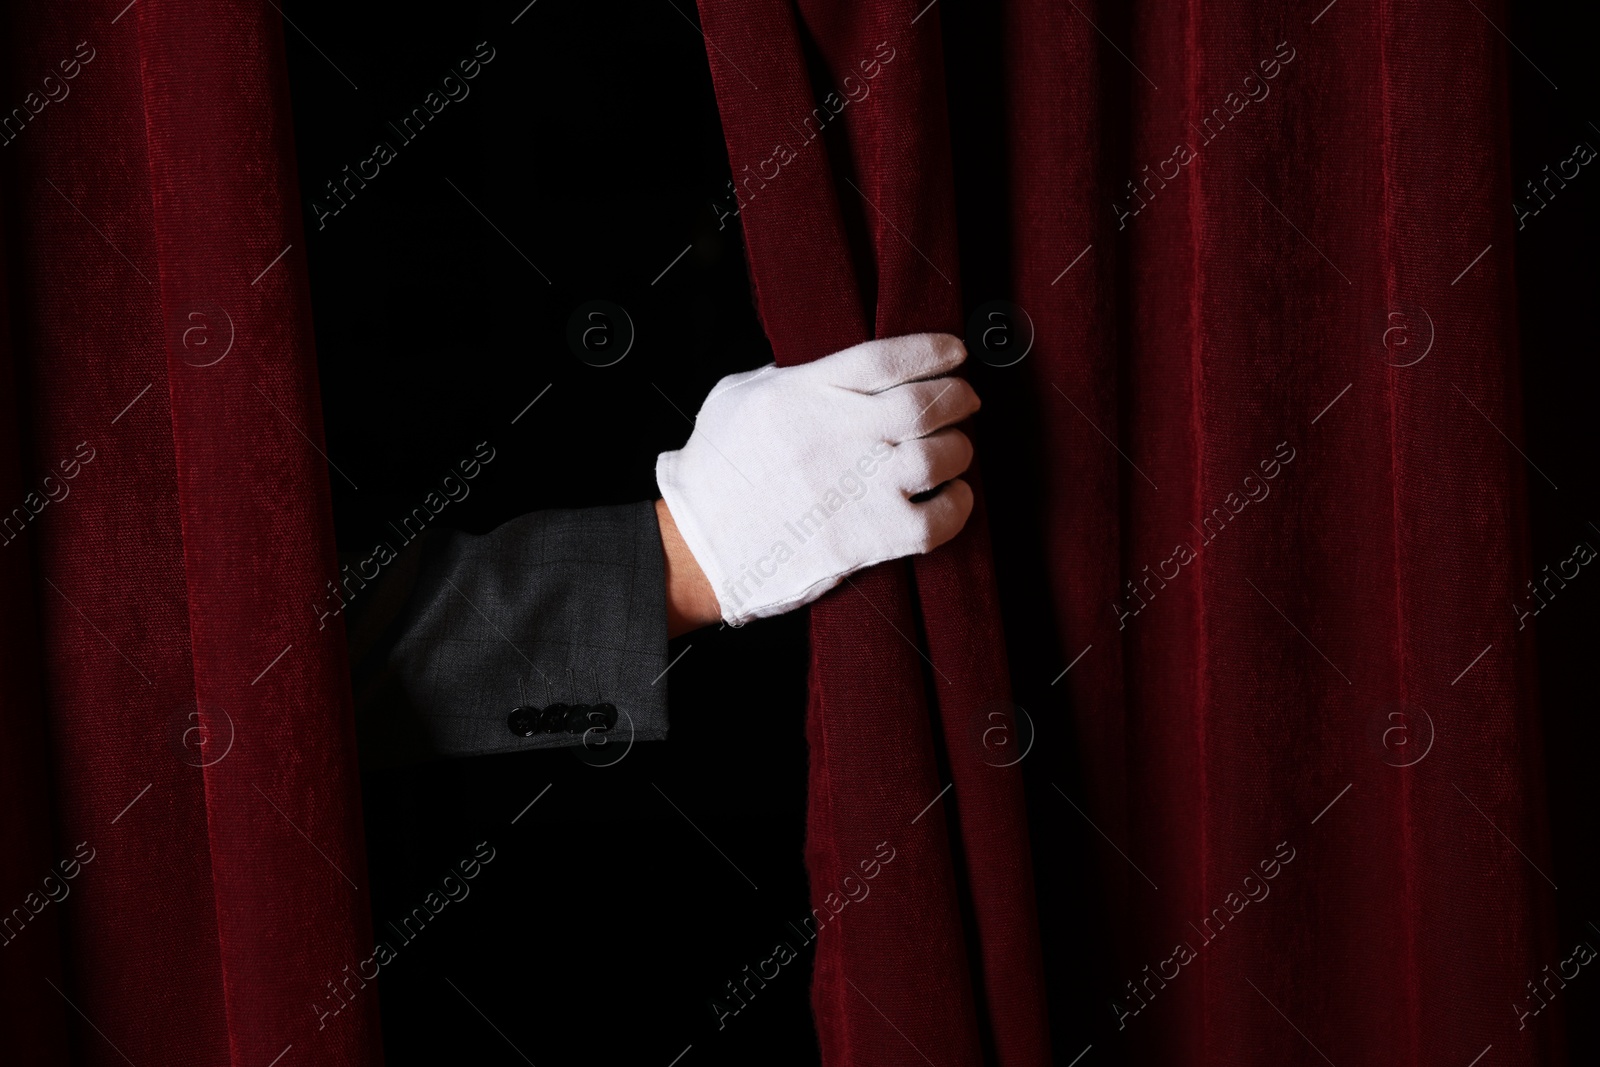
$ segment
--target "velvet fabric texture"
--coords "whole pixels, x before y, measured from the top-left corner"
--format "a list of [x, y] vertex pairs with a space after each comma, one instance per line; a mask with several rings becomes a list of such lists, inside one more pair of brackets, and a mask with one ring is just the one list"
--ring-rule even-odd
[[[1506, 167], [1460, 168], [1459, 162], [1507, 158], [1503, 12], [1445, 5], [1201, 5], [1153, 0], [1126, 10], [1022, 0], [998, 4], [999, 85], [963, 84], [981, 102], [947, 96], [939, 18], [922, 3], [700, 2], [759, 307], [780, 363], [800, 362], [867, 336], [960, 327], [961, 285], [1015, 302], [1008, 327], [1033, 344], [1020, 364], [985, 372], [978, 452], [994, 486], [994, 538], [1007, 547], [1004, 589], [1021, 601], [1043, 579], [1047, 617], [1021, 620], [1054, 635], [1055, 707], [1036, 716], [1044, 754], [1028, 764], [1035, 819], [1085, 818], [1107, 843], [1098, 872], [1118, 976], [1102, 980], [1103, 1028], [1054, 1035], [1056, 1063], [1087, 1052], [1161, 1064], [1470, 1064], [1491, 1045], [1511, 1063], [1556, 1058], [1559, 1029], [1525, 1030], [1512, 1006], [1554, 952], [1530, 663], [1508, 605], [1527, 576], [1523, 461], [1504, 441], [1519, 424]], [[814, 1000], [826, 1064], [1049, 1062], [1020, 776], [976, 742], [1009, 694], [985, 519], [982, 511], [946, 550], [859, 576], [812, 608], [810, 873], [819, 908], [876, 840], [904, 842], [892, 906], [841, 917], [819, 938]], [[958, 162], [983, 196], [954, 196], [948, 116], [959, 111], [992, 155]], [[1063, 791], [1065, 715], [1074, 715], [1085, 797]], [[1064, 900], [1044, 899], [1046, 928], [1082, 922]], [[1004, 250], [963, 279], [974, 248]], [[1087, 963], [1057, 956], [1047, 973]]]
[[337, 572], [278, 10], [255, 2], [105, 3], [8, 7], [3, 44], [8, 96], [30, 115], [1, 145], [9, 315], [0, 482], [6, 517], [35, 513], [25, 534], [8, 525], [0, 556], [4, 601], [0, 899], [8, 919], [0, 1012], [7, 1063], [272, 1063], [292, 1045], [287, 1062], [378, 1063], [376, 989], [352, 973], [374, 974], [350, 689], [342, 630], [318, 628], [313, 608]]
[[[1040, 956], [1021, 771], [993, 763], [983, 740], [988, 713], [1008, 710], [1007, 664], [979, 477], [969, 474], [979, 501], [964, 531], [936, 553], [859, 573], [813, 607], [807, 731], [811, 752], [807, 855], [814, 907], [826, 919], [884, 841], [897, 851], [882, 906], [842, 913], [822, 927], [817, 941], [813, 999], [825, 1064], [894, 1064], [920, 1061], [926, 1049], [962, 1064], [982, 1063], [979, 1019], [1004, 1064], [1049, 1063]], [[770, 2], [700, 4], [759, 309], [780, 366], [805, 362], [869, 338], [930, 330], [963, 333], [939, 24], [905, 5]], [[802, 38], [809, 35], [827, 83], [865, 97], [857, 105], [813, 83]], [[975, 917], [969, 932], [961, 918], [964, 894]]]

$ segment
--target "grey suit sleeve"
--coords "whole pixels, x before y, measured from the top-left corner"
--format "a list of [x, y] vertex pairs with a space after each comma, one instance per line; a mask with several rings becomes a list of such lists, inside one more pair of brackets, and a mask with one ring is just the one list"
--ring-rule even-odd
[[346, 616], [363, 760], [371, 765], [397, 765], [440, 757], [479, 755], [582, 744], [581, 731], [521, 734], [507, 722], [514, 708], [554, 705], [614, 705], [618, 718], [605, 743], [664, 739], [667, 732], [665, 566], [653, 500], [624, 506], [531, 512], [480, 536], [431, 527], [400, 551], [379, 576], [350, 595]]

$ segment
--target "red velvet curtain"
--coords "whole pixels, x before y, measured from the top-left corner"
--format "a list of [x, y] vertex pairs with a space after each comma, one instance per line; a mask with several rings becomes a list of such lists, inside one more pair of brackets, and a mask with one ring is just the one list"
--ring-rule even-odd
[[[895, 850], [884, 889], [894, 906], [845, 912], [820, 927], [812, 1001], [826, 1064], [908, 1063], [935, 1049], [952, 1063], [981, 1063], [980, 1016], [1005, 1064], [1045, 1064], [1049, 1059], [1037, 925], [1020, 770], [990, 765], [978, 723], [1008, 696], [1007, 667], [990, 549], [981, 505], [961, 535], [938, 553], [859, 574], [811, 610], [811, 658], [807, 729], [810, 757], [807, 857], [814, 905], [823, 919], [882, 843]], [[805, 363], [868, 338], [928, 330], [963, 332], [942, 71], [936, 18], [914, 27], [900, 4], [762, 3], [700, 4], [760, 313], [779, 364]], [[849, 104], [814, 87], [804, 45], [807, 36], [832, 85], [874, 101], [836, 119]], [[833, 155], [817, 138], [835, 121]], [[961, 917], [964, 893], [976, 919], [968, 932]]]
[[[1088, 796], [1034, 812], [1035, 819], [1088, 819], [1105, 842], [1100, 871], [1119, 974], [1103, 980], [1104, 1026], [1053, 1035], [1057, 1063], [1088, 1053], [1161, 1064], [1468, 1064], [1493, 1046], [1497, 1062], [1552, 1062], [1558, 1029], [1524, 1030], [1513, 1007], [1554, 953], [1530, 664], [1506, 609], [1526, 575], [1522, 462], [1500, 434], [1518, 435], [1505, 67], [1499, 5], [1207, 5], [1150, 0], [1131, 8], [1010, 0], [997, 7], [1003, 58], [993, 114], [1005, 153], [976, 165], [1002, 169], [1005, 276], [967, 279], [979, 294], [1014, 301], [1013, 329], [1037, 335], [1001, 410], [979, 414], [979, 453], [988, 469], [1019, 467], [1042, 500], [1043, 532], [994, 529], [1004, 545], [1045, 545], [1010, 571], [1014, 585], [1047, 578], [1062, 701], [1038, 723], [1062, 764], [1061, 719], [1072, 707]], [[810, 866], [814, 899], [832, 892], [873, 840], [905, 841], [893, 909], [845, 915], [819, 938], [814, 1002], [828, 1064], [952, 1062], [1045, 1063], [1049, 1060], [1018, 772], [992, 766], [974, 740], [1009, 689], [982, 511], [941, 553], [859, 577], [812, 609]], [[700, 1], [762, 319], [782, 364], [808, 360], [872, 335], [964, 325], [939, 13], [930, 4]], [[913, 816], [948, 783], [952, 819]]]
[[346, 653], [337, 629], [318, 632], [311, 606], [336, 567], [279, 12], [254, 0], [98, 1], [70, 5], [10, 5], [4, 48], [6, 123], [0, 151], [9, 309], [6, 371], [0, 378], [3, 638], [0, 863], [0, 1020], [8, 1063], [271, 1063], [293, 1063], [377, 1063], [377, 990], [347, 979], [372, 953]]
[[[1559, 957], [1544, 921], [1550, 892], [1530, 666], [1506, 606], [1527, 576], [1519, 431], [1512, 283], [1502, 4], [1206, 5], [1149, 0], [1127, 8], [1008, 0], [997, 7], [1006, 57], [990, 122], [1003, 131], [1005, 281], [962, 274], [954, 190], [939, 8], [919, 2], [700, 2], [761, 312], [780, 362], [802, 362], [874, 335], [962, 327], [963, 295], [1007, 295], [1035, 328], [1013, 407], [979, 416], [989, 472], [1024, 469], [1040, 497], [1060, 707], [1035, 710], [1046, 755], [1000, 767], [983, 734], [1010, 694], [998, 590], [1035, 580], [1022, 553], [996, 576], [985, 509], [940, 553], [858, 575], [812, 610], [810, 876], [820, 916], [813, 1004], [827, 1064], [1037, 1064], [1094, 1054], [1144, 1063], [1446, 1065], [1557, 1062], [1557, 1026], [1517, 1027], [1524, 982]], [[371, 947], [344, 647], [308, 609], [335, 565], [277, 11], [242, 0], [14, 7], [3, 48], [9, 99], [29, 101], [0, 139], [7, 313], [0, 405], [4, 705], [0, 719], [0, 1005], [8, 1051], [22, 1062], [377, 1062], [376, 989], [352, 979]], [[1061, 765], [1070, 714], [1087, 786], [1076, 813], [1036, 788], [1033, 821], [1090, 818], [1119, 973], [1106, 977], [1102, 1028], [1047, 1035], [1044, 977], [1081, 961], [1040, 958], [1039, 925], [1066, 922], [1035, 896], [1023, 779]], [[832, 907], [890, 846], [868, 907]], [[1023, 544], [1006, 501], [995, 497], [995, 543]]]

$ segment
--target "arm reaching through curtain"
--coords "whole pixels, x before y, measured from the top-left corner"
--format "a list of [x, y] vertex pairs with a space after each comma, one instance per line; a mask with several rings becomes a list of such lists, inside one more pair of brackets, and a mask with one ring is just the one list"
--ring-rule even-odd
[[765, 367], [722, 379], [703, 405], [685, 448], [660, 455], [656, 472], [664, 499], [620, 506], [531, 512], [480, 536], [431, 527], [392, 560], [385, 575], [353, 601], [347, 618], [358, 726], [365, 758], [380, 765], [582, 744], [598, 728], [636, 740], [663, 740], [667, 733], [667, 640], [701, 626], [778, 615], [815, 600], [855, 571], [881, 561], [929, 551], [958, 533], [972, 509], [972, 492], [958, 477], [972, 461], [972, 445], [954, 425], [979, 407], [970, 385], [947, 374], [966, 357], [961, 341], [950, 335], [924, 334], [867, 342], [800, 368]]

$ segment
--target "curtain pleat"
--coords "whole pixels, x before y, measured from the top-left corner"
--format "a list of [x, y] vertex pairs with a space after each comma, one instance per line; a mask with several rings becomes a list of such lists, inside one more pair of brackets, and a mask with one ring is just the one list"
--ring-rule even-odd
[[[848, 910], [820, 927], [813, 996], [825, 1063], [914, 1065], [935, 1051], [950, 1063], [982, 1063], [986, 1045], [1000, 1064], [1043, 1064], [1049, 1060], [1029, 846], [1019, 770], [995, 765], [983, 743], [989, 712], [1010, 707], [1003, 634], [980, 490], [975, 517], [953, 542], [929, 556], [856, 575], [810, 610], [812, 655], [807, 729], [811, 759], [807, 854], [814, 906], [825, 920], [856, 868], [886, 842], [896, 856], [874, 888], [883, 903]], [[960, 280], [939, 23], [912, 4], [703, 3], [700, 8], [759, 308], [780, 365], [805, 362], [866, 339], [924, 330], [962, 332]]]

